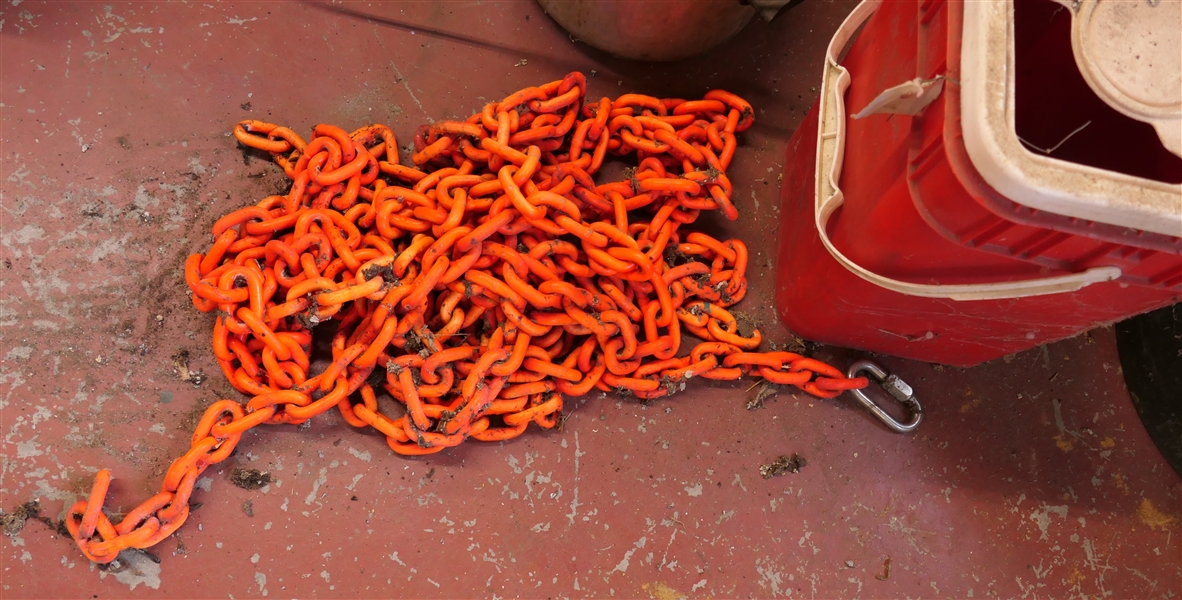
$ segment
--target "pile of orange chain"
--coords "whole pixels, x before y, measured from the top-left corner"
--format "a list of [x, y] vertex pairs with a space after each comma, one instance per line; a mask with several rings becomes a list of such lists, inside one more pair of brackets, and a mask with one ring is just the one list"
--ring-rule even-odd
[[[198, 310], [218, 312], [212, 340], [214, 354], [233, 387], [252, 397], [246, 404], [223, 399], [208, 408], [192, 436], [192, 448], [169, 468], [160, 492], [113, 524], [102, 511], [111, 473], [100, 470], [91, 495], [69, 509], [66, 525], [88, 559], [107, 564], [124, 548], [149, 548], [175, 531], [188, 517], [190, 494], [202, 470], [229, 457], [245, 431], [260, 424], [299, 424], [335, 406], [350, 425], [378, 429], [399, 455], [427, 455], [472, 439], [497, 442], [519, 436], [531, 422], [548, 429], [558, 424], [565, 395], [578, 396], [596, 389], [650, 399], [674, 392], [690, 377], [729, 380], [752, 374], [826, 398], [867, 384], [865, 378], [849, 379], [832, 366], [788, 352], [756, 352], [761, 335], [740, 336], [735, 318], [726, 308], [745, 296], [748, 252], [741, 240], [720, 241], [689, 229], [703, 210], [719, 210], [730, 219], [738, 218], [726, 172], [736, 150], [736, 134], [753, 125], [753, 110], [745, 100], [722, 90], [709, 91], [702, 100], [659, 99], [634, 93], [586, 104], [584, 75], [573, 72], [561, 80], [518, 91], [462, 122], [443, 121], [419, 128], [414, 138], [413, 166], [401, 164], [395, 135], [384, 125], [371, 125], [349, 133], [330, 125], [317, 125], [308, 143], [289, 128], [256, 121], [239, 122], [233, 134], [245, 146], [269, 152], [293, 182], [290, 192], [228, 214], [213, 224], [214, 245], [187, 260], [184, 272]], [[310, 373], [312, 328], [335, 320], [331, 364], [317, 376]], [[592, 179], [608, 155], [635, 156], [635, 169], [622, 181], [598, 184]], [[393, 418], [380, 412], [374, 387], [379, 386], [405, 407], [404, 415]], [[682, 330], [701, 341], [684, 353]]]

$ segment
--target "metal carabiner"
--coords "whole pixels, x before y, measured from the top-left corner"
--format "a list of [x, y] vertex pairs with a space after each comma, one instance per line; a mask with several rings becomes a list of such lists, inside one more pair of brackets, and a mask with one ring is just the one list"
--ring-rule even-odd
[[883, 410], [880, 406], [860, 389], [850, 390], [859, 403], [874, 415], [889, 428], [898, 433], [908, 433], [914, 431], [923, 419], [923, 409], [914, 395], [912, 388], [897, 376], [889, 374], [878, 365], [868, 360], [860, 360], [851, 365], [847, 371], [847, 377], [854, 378], [864, 371], [869, 373], [879, 382], [880, 386], [907, 408], [911, 415], [910, 420], [906, 423], [900, 423]]

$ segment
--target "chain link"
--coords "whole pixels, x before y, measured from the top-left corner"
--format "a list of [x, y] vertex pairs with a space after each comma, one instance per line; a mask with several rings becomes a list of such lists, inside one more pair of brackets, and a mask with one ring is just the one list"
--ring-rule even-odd
[[[465, 120], [437, 122], [417, 129], [410, 164], [402, 164], [395, 134], [382, 124], [347, 132], [333, 125], [317, 124], [308, 142], [286, 126], [244, 120], [233, 129], [240, 144], [270, 153], [292, 181], [290, 192], [232, 212], [214, 223], [212, 247], [187, 259], [184, 272], [196, 309], [217, 314], [212, 337], [213, 353], [230, 384], [252, 398], [245, 404], [223, 399], [208, 408], [193, 434], [191, 448], [167, 471], [161, 491], [113, 525], [101, 510], [112, 475], [100, 470], [91, 495], [69, 509], [66, 524], [83, 553], [93, 562], [109, 563], [125, 548], [148, 548], [177, 530], [189, 514], [188, 500], [198, 475], [230, 455], [245, 431], [261, 424], [299, 424], [336, 406], [350, 426], [380, 430], [396, 454], [432, 454], [468, 440], [499, 441], [518, 437], [532, 423], [547, 430], [558, 425], [565, 398], [600, 390], [650, 399], [674, 393], [693, 377], [727, 380], [753, 375], [825, 398], [868, 385], [865, 378], [849, 379], [827, 364], [787, 352], [758, 352], [760, 332], [742, 336], [730, 307], [746, 294], [747, 247], [739, 240], [722, 241], [689, 229], [704, 209], [737, 219], [728, 171], [740, 133], [753, 125], [753, 109], [743, 98], [717, 89], [700, 100], [662, 99], [634, 94], [585, 103], [586, 79], [577, 71], [558, 81], [518, 91]], [[328, 320], [336, 321], [329, 366], [317, 375], [310, 374], [311, 329]], [[634, 160], [624, 180], [597, 185], [593, 179], [609, 154]], [[382, 414], [375, 389], [381, 388], [405, 408], [401, 416]], [[683, 331], [702, 341], [682, 353]]]

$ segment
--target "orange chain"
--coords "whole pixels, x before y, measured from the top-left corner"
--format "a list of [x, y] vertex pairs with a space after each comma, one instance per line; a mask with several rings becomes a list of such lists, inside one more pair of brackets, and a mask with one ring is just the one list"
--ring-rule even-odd
[[[559, 422], [564, 396], [580, 396], [596, 389], [650, 399], [673, 393], [690, 377], [731, 380], [750, 374], [825, 398], [868, 385], [865, 378], [850, 379], [830, 365], [789, 352], [755, 352], [762, 340], [758, 330], [744, 338], [728, 308], [746, 294], [747, 247], [739, 240], [722, 241], [687, 229], [703, 210], [719, 210], [730, 220], [738, 217], [726, 171], [736, 151], [736, 135], [753, 125], [752, 106], [734, 94], [717, 89], [694, 101], [629, 94], [584, 105], [586, 79], [577, 71], [560, 80], [515, 92], [462, 122], [445, 121], [418, 128], [410, 165], [401, 164], [395, 134], [382, 124], [347, 132], [332, 125], [316, 125], [310, 143], [288, 128], [257, 121], [241, 121], [233, 133], [243, 145], [271, 153], [293, 182], [290, 192], [229, 213], [214, 224], [210, 250], [188, 257], [184, 274], [198, 310], [218, 313], [212, 335], [213, 353], [230, 383], [250, 401], [220, 400], [208, 408], [193, 434], [191, 449], [170, 466], [160, 492], [112, 524], [102, 510], [111, 474], [100, 470], [89, 498], [72, 505], [65, 523], [84, 554], [95, 563], [109, 563], [125, 548], [150, 548], [180, 527], [189, 515], [188, 501], [198, 475], [231, 454], [245, 431], [261, 424], [299, 424], [335, 406], [350, 425], [383, 432], [392, 451], [404, 455], [432, 454], [470, 439], [499, 442], [522, 434], [531, 422], [549, 430]], [[309, 378], [313, 327], [335, 320], [331, 365]], [[635, 156], [635, 168], [624, 181], [596, 184], [593, 177], [608, 155]], [[380, 412], [374, 387], [378, 385], [406, 408], [394, 419]], [[683, 353], [682, 330], [702, 341]]]

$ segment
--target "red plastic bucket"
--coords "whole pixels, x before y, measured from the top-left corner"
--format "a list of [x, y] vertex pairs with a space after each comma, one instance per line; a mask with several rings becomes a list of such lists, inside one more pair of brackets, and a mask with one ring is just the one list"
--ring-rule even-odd
[[[1058, 339], [1178, 301], [1182, 290], [1182, 240], [1176, 237], [1032, 209], [1004, 197], [986, 183], [967, 154], [961, 125], [960, 46], [963, 23], [963, 3], [937, 0], [921, 3], [902, 1], [860, 6], [853, 22], [873, 10], [842, 62], [852, 78], [844, 106], [865, 107], [884, 89], [916, 77], [930, 81], [941, 75], [945, 85], [937, 98], [916, 116], [894, 114], [847, 120], [842, 108], [815, 106], [789, 144], [782, 197], [776, 301], [780, 317], [793, 332], [817, 341], [945, 364], [972, 365]], [[830, 176], [835, 162], [841, 177]]]

